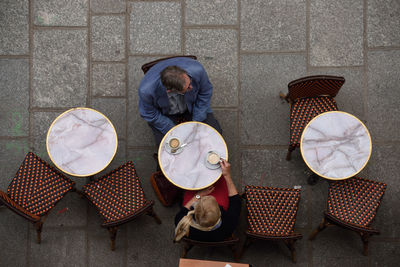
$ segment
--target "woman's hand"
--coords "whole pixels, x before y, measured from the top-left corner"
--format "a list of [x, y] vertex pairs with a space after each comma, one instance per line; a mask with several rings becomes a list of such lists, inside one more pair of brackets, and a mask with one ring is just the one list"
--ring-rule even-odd
[[222, 175], [226, 177], [231, 175], [231, 169], [230, 171], [231, 164], [224, 159], [221, 158], [220, 164], [221, 166], [222, 171]]

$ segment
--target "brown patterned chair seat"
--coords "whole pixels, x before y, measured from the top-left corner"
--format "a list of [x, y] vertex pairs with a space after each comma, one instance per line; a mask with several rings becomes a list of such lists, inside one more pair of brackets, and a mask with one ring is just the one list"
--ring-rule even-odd
[[375, 217], [382, 198], [386, 189], [386, 184], [357, 177], [353, 177], [346, 180], [332, 181], [329, 184], [329, 192], [327, 204], [327, 209], [324, 214], [324, 218], [320, 226], [311, 234], [310, 239], [314, 239], [317, 234], [328, 226], [335, 224], [357, 232], [361, 235], [364, 245], [364, 255], [368, 255], [368, 239], [371, 234], [379, 234], [379, 231], [370, 227], [372, 222]]
[[12, 210], [18, 214], [35, 223], [38, 235], [38, 243], [40, 243], [40, 235], [43, 222], [46, 215], [64, 196], [68, 192], [74, 188], [75, 182], [69, 179], [48, 164], [32, 152], [29, 152], [26, 156], [15, 176], [8, 187], [7, 194], [0, 191], [0, 201]]
[[296, 189], [276, 188], [247, 185], [245, 188], [245, 193], [248, 216], [248, 224], [249, 228], [246, 232], [247, 237], [243, 251], [250, 245], [251, 239], [283, 240], [292, 252], [292, 260], [296, 262], [295, 250], [293, 245], [295, 240], [302, 238], [302, 235], [294, 232], [297, 211], [300, 198], [300, 190]]
[[161, 222], [153, 210], [154, 202], [146, 199], [138, 177], [132, 162], [128, 161], [127, 163], [100, 178], [85, 185], [82, 189], [84, 194], [97, 209], [104, 220], [102, 226], [109, 229], [111, 236], [111, 249], [115, 250], [115, 238], [117, 230], [117, 226], [127, 222], [142, 214], [146, 214], [154, 217], [159, 224]]

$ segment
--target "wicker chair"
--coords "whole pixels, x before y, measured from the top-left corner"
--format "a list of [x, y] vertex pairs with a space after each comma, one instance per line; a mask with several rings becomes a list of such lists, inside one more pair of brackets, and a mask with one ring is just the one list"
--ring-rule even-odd
[[182, 57], [193, 58], [191, 59], [197, 60], [197, 57], [193, 55], [179, 55], [175, 56], [167, 57], [155, 60], [147, 63], [143, 65], [142, 66], [141, 68], [144, 74], [146, 74], [148, 70], [156, 64], [162, 61], [173, 58]]
[[43, 224], [49, 212], [64, 196], [68, 192], [75, 189], [75, 183], [66, 177], [54, 168], [49, 165], [32, 152], [29, 152], [26, 156], [14, 178], [8, 187], [7, 193], [0, 191], [0, 203], [1, 203], [16, 213], [34, 224], [37, 232], [37, 243], [41, 243], [41, 232]]
[[181, 258], [186, 258], [188, 252], [193, 246], [206, 247], [228, 247], [232, 250], [234, 258], [235, 261], [239, 261], [239, 256], [237, 252], [237, 246], [240, 240], [236, 237], [233, 234], [232, 236], [222, 241], [214, 242], [209, 242], [199, 241], [187, 238], [187, 237], [182, 238], [183, 245], [182, 248]]
[[337, 105], [334, 98], [346, 80], [342, 77], [334, 76], [311, 76], [298, 79], [293, 81], [288, 84], [288, 94], [286, 95], [281, 92], [280, 97], [290, 103], [290, 142], [286, 159], [291, 160], [291, 152], [300, 145], [300, 139], [304, 128], [310, 120], [321, 113], [329, 111], [338, 110]]
[[359, 233], [363, 242], [363, 254], [368, 256], [368, 247], [369, 237], [374, 234], [379, 234], [379, 231], [370, 227], [371, 224], [375, 216], [381, 200], [386, 189], [386, 184], [357, 177], [355, 177], [345, 180], [329, 182], [329, 192], [326, 211], [324, 213], [324, 218], [318, 228], [313, 231], [308, 239], [313, 240], [319, 232], [332, 225], [336, 225]]
[[100, 214], [104, 219], [103, 227], [107, 228], [110, 234], [111, 242], [111, 250], [115, 250], [115, 242], [118, 226], [128, 222], [141, 215], [146, 214], [153, 217], [158, 224], [162, 222], [153, 210], [154, 202], [146, 199], [138, 177], [136, 174], [133, 162], [129, 161], [127, 163], [114, 170], [98, 179], [86, 184], [82, 189], [83, 193], [96, 208]]
[[246, 239], [241, 253], [241, 257], [253, 240], [257, 239], [275, 241], [283, 241], [290, 250], [292, 261], [296, 263], [296, 253], [294, 245], [295, 241], [302, 238], [302, 234], [294, 232], [297, 211], [300, 198], [300, 189], [289, 189], [265, 187], [247, 185], [245, 189], [245, 194], [248, 216], [248, 222], [249, 228], [246, 232]]

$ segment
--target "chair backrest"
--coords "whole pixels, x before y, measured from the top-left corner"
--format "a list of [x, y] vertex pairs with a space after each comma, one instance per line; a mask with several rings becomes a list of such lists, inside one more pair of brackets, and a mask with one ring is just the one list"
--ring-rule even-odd
[[164, 60], [165, 60], [173, 58], [182, 57], [193, 58], [191, 59], [197, 60], [197, 57], [193, 55], [180, 55], [176, 56], [172, 56], [159, 59], [149, 62], [143, 65], [142, 66], [141, 68], [144, 74], [146, 74], [148, 70], [156, 64]]
[[374, 218], [383, 196], [386, 189], [386, 184], [379, 182], [373, 181], [358, 177], [354, 177], [345, 180], [335, 181], [331, 181], [329, 184], [329, 192], [327, 206], [328, 213], [332, 214], [336, 217], [353, 224], [364, 226], [369, 226]]
[[319, 75], [315, 76], [310, 76], [301, 78], [293, 81], [288, 84], [288, 88], [289, 92], [287, 97], [292, 101], [299, 98], [320, 96], [323, 95], [328, 95], [332, 97], [335, 97], [346, 80], [343, 77], [326, 75]]
[[288, 235], [293, 233], [300, 196], [300, 189], [295, 189], [277, 188], [248, 185], [245, 188], [246, 198], [246, 202], [248, 213], [248, 220], [250, 231], [257, 233], [262, 233], [275, 236]]

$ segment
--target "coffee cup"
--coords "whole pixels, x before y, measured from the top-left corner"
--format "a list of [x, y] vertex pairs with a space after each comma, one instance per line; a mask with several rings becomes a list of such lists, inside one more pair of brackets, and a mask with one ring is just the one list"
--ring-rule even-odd
[[207, 158], [208, 163], [213, 164], [211, 165], [215, 165], [219, 163], [220, 159], [220, 155], [219, 155], [215, 152], [212, 151], [208, 153]]
[[168, 143], [171, 149], [178, 149], [180, 145], [180, 142], [178, 138], [171, 138]]

